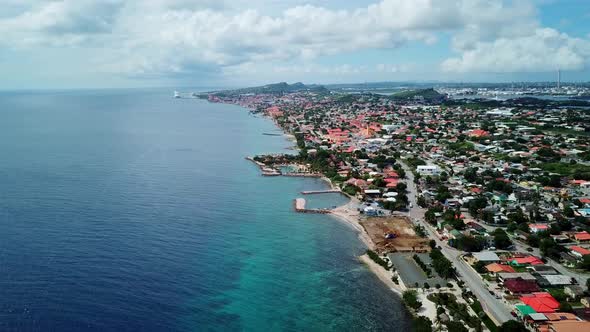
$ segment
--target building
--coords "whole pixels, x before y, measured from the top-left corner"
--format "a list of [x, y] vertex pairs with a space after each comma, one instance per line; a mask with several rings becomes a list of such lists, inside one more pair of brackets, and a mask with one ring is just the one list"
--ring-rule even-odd
[[532, 233], [536, 233], [541, 231], [545, 231], [549, 229], [549, 226], [546, 224], [531, 224], [530, 223], [529, 228]]
[[481, 252], [473, 253], [473, 256], [476, 261], [481, 261], [486, 263], [490, 263], [499, 262], [500, 260], [499, 256], [494, 252], [490, 251], [485, 251]]
[[418, 165], [416, 171], [422, 176], [434, 176], [439, 174], [440, 173], [440, 169], [438, 166], [434, 165]]
[[502, 264], [494, 263], [485, 266], [486, 270], [491, 273], [495, 274], [500, 273], [514, 273], [516, 272], [511, 266]]
[[520, 301], [529, 306], [538, 313], [552, 313], [556, 311], [559, 307], [559, 302], [550, 294], [546, 292], [539, 292], [520, 296]]
[[540, 291], [540, 289], [535, 280], [526, 280], [518, 278], [519, 279], [509, 279], [504, 282], [504, 287], [512, 294], [521, 294], [532, 293]]
[[590, 254], [590, 250], [587, 249], [579, 246], [573, 246], [569, 248], [570, 250], [571, 255], [579, 259], [581, 259], [584, 257], [582, 256], [588, 255]]
[[568, 320], [564, 321], [549, 322], [549, 332], [585, 332], [590, 331], [590, 322], [586, 321], [575, 321]]

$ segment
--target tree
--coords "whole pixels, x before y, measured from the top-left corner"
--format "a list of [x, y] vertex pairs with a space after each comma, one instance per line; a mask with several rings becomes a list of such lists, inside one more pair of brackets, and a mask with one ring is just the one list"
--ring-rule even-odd
[[[582, 261], [579, 263], [578, 267], [587, 271], [590, 271], [590, 255], [584, 255]], [[589, 289], [589, 293], [590, 291], [590, 283], [589, 285], [587, 281], [587, 285]], [[590, 279], [587, 280], [590, 281]]]
[[506, 233], [503, 229], [498, 228], [493, 232], [494, 236], [494, 243], [496, 248], [502, 249], [506, 249], [512, 245], [512, 243], [510, 239]]
[[509, 320], [501, 325], [498, 329], [498, 332], [528, 332], [528, 331], [525, 326], [521, 323], [514, 320]]
[[450, 321], [446, 323], [448, 331], [451, 331], [456, 332], [454, 331], [461, 332], [468, 332], [468, 330], [463, 323], [454, 321]]
[[414, 331], [419, 332], [432, 332], [432, 328], [433, 324], [431, 320], [427, 317], [419, 316], [413, 320], [414, 330]]
[[572, 305], [567, 302], [561, 302], [559, 306], [559, 312], [573, 312], [573, 310]]
[[485, 273], [486, 271], [485, 267], [487, 264], [487, 263], [483, 261], [479, 261], [475, 263], [473, 267], [479, 273]]
[[434, 249], [436, 246], [436, 241], [432, 239], [429, 241], [429, 247], [430, 245], [431, 249]]
[[404, 292], [402, 297], [405, 304], [410, 308], [416, 311], [420, 309], [422, 307], [422, 303], [418, 300], [417, 291], [415, 290], [408, 290]]

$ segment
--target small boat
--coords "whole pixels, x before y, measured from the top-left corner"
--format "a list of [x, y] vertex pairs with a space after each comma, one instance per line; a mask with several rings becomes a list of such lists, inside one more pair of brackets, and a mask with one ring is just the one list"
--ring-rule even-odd
[[181, 98], [181, 97], [178, 91], [174, 91], [174, 98]]

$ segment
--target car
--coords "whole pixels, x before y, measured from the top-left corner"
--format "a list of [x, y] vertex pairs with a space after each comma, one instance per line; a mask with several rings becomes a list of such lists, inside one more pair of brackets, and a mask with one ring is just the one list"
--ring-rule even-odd
[[525, 249], [529, 252], [533, 252], [533, 248], [529, 247]]
[[495, 295], [494, 291], [490, 290], [489, 289], [489, 293], [492, 295]]
[[513, 317], [517, 317], [517, 316], [516, 312], [512, 311], [510, 312]]

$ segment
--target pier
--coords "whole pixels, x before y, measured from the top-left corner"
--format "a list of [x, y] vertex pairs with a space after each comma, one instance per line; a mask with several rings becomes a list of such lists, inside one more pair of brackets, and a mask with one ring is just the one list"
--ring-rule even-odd
[[296, 173], [290, 172], [292, 173], [286, 173], [282, 174], [283, 176], [296, 177], [310, 177], [317, 178], [322, 177], [322, 174], [312, 173]]
[[294, 207], [296, 212], [303, 213], [313, 213], [326, 214], [331, 213], [331, 209], [308, 209], [304, 206], [306, 206], [306, 200], [303, 198], [296, 198], [294, 201]]
[[324, 190], [306, 191], [302, 191], [301, 194], [306, 195], [320, 194], [333, 193], [341, 193], [341, 191], [337, 189], [327, 189], [329, 190]]

